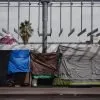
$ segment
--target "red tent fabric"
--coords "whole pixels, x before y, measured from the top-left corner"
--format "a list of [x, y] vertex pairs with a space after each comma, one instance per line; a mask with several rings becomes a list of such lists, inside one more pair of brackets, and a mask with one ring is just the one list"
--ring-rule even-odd
[[14, 43], [15, 42], [17, 41], [13, 38], [9, 36], [5, 36], [0, 39], [0, 44], [10, 44], [10, 45]]

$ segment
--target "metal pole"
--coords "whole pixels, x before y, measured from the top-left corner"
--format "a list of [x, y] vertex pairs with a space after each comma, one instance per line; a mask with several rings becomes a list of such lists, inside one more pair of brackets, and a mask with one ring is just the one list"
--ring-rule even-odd
[[52, 29], [52, 2], [50, 5], [50, 32]]
[[43, 30], [42, 43], [42, 53], [46, 53], [47, 51], [47, 29], [48, 15], [48, 1], [43, 1], [42, 4], [43, 5], [42, 10], [42, 20]]
[[81, 0], [81, 31], [82, 31], [83, 25], [82, 20], [83, 20], [82, 16], [83, 18], [83, 12], [82, 11], [83, 11], [82, 7], [83, 9], [82, 5], [83, 7], [83, 2], [82, 1], [84, 0]]
[[8, 1], [8, 19], [7, 28], [7, 32], [9, 32], [9, 7], [10, 3], [9, 0]]
[[[93, 30], [93, 0], [91, 0], [91, 33]], [[90, 38], [91, 43], [93, 44], [93, 35], [91, 35]]]
[[72, 0], [70, 2], [70, 32], [72, 29], [72, 3], [73, 5]]
[[29, 23], [30, 21], [30, 4], [31, 6], [30, 0], [29, 1]]
[[[19, 32], [20, 22], [20, 0], [18, 2], [18, 34]], [[19, 34], [18, 35], [18, 41], [19, 39]]]

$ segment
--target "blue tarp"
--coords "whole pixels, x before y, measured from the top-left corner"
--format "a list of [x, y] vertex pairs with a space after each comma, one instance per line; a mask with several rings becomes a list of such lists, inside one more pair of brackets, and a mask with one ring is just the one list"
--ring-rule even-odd
[[29, 63], [30, 65], [30, 56], [29, 55], [30, 51], [28, 50], [12, 50], [11, 52], [9, 61], [8, 66], [8, 74], [19, 72], [29, 72], [30, 70]]

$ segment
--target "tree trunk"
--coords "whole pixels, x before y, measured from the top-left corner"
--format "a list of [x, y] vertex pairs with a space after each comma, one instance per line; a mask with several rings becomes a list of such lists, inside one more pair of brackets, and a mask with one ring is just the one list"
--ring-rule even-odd
[[28, 40], [29, 38], [27, 34], [26, 36], [22, 36], [22, 39], [25, 46], [28, 42]]

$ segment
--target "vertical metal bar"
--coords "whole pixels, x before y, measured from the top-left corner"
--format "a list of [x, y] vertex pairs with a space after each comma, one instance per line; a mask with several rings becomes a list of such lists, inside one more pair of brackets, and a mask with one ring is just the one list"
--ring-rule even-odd
[[82, 1], [84, 0], [81, 0], [81, 32], [82, 32], [83, 22], [82, 23], [83, 17], [83, 12], [82, 11], [83, 11], [82, 7], [83, 9], [83, 2]]
[[70, 32], [72, 29], [72, 0], [70, 2]]
[[48, 3], [49, 2], [45, 1], [43, 2], [42, 3], [43, 7], [42, 8], [42, 22], [43, 26], [41, 27], [43, 27], [43, 31], [42, 42], [42, 52], [45, 53], [47, 52], [47, 28], [48, 14]]
[[40, 1], [39, 3], [38, 14], [38, 28], [40, 28]]
[[29, 23], [30, 21], [30, 4], [31, 6], [30, 0], [29, 1]]
[[8, 1], [8, 14], [7, 25], [7, 30], [9, 33], [9, 6], [10, 4], [9, 0]]
[[60, 36], [61, 35], [63, 31], [62, 24], [62, 2], [60, 2], [60, 27], [59, 38]]
[[[93, 30], [93, 0], [91, 0], [91, 33]], [[93, 44], [93, 35], [91, 35], [90, 38], [91, 43]]]
[[50, 30], [52, 30], [52, 2], [50, 5]]
[[62, 15], [61, 10], [62, 3], [60, 1], [60, 32], [61, 30], [61, 26], [62, 22], [61, 24], [62, 20], [61, 22], [62, 19]]
[[93, 0], [91, 0], [91, 32], [93, 29]]
[[38, 8], [38, 30], [37, 28], [38, 32], [38, 35], [41, 36], [42, 36], [42, 33], [40, 33], [40, 21], [41, 17], [40, 10], [40, 2], [37, 4], [39, 5]]
[[[19, 33], [19, 29], [20, 23], [20, 0], [18, 2], [18, 33]], [[18, 35], [18, 41], [19, 39], [19, 34]]]

